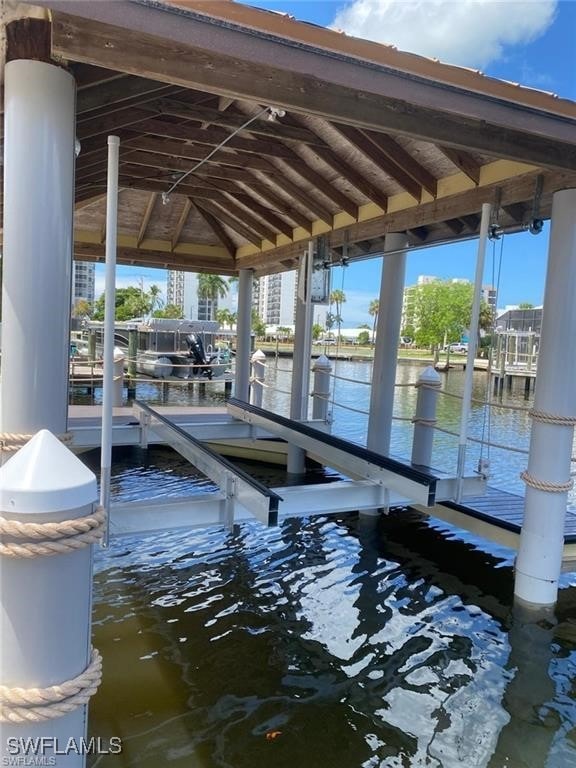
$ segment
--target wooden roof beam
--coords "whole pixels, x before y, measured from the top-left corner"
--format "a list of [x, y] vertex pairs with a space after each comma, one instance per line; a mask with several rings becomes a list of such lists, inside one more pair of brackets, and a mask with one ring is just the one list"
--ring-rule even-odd
[[334, 126], [342, 136], [348, 140], [351, 144], [373, 163], [384, 173], [389, 176], [394, 180], [417, 201], [420, 202], [422, 191], [421, 185], [413, 180], [399, 165], [389, 159], [387, 155], [377, 146], [370, 140], [368, 136], [358, 129], [344, 124], [336, 123]]
[[272, 228], [282, 233], [291, 240], [293, 237], [293, 229], [279, 216], [276, 213], [260, 203], [250, 196], [241, 192], [233, 194], [234, 200], [243, 206], [250, 212], [256, 214]]
[[189, 217], [190, 212], [192, 208], [192, 202], [186, 197], [181, 214], [177, 223], [171, 239], [171, 249], [174, 251], [179, 242], [183, 230]]
[[206, 223], [223, 246], [227, 250], [231, 257], [234, 257], [236, 250], [236, 246], [216, 217], [215, 217], [208, 211], [194, 204], [194, 208]]
[[297, 209], [288, 201], [285, 200], [271, 189], [270, 185], [253, 173], [247, 173], [244, 184], [249, 194], [254, 189], [258, 189], [257, 195], [272, 205], [276, 211], [282, 214], [296, 225], [301, 227], [308, 232], [312, 233], [312, 220], [308, 218]]
[[461, 220], [457, 218], [449, 219], [444, 221], [445, 226], [452, 232], [456, 235], [460, 234], [464, 228], [464, 224]]
[[313, 150], [321, 160], [329, 166], [365, 196], [378, 205], [383, 211], [387, 211], [388, 199], [386, 193], [375, 186], [368, 178], [358, 171], [351, 165], [336, 154], [333, 150], [327, 147], [314, 147]]
[[[239, 129], [250, 119], [249, 115], [229, 113], [202, 106], [197, 106], [176, 100], [164, 98], [158, 101], [157, 107], [160, 113], [233, 129]], [[269, 138], [308, 144], [315, 144], [319, 142], [315, 134], [307, 129], [284, 124], [278, 119], [270, 121], [264, 117], [250, 123], [244, 130], [250, 133]]]
[[[120, 247], [117, 250], [117, 262], [121, 264], [130, 264], [178, 269], [184, 271], [194, 271], [209, 272], [230, 275], [236, 274], [237, 270], [233, 258], [202, 256], [183, 253], [176, 251], [172, 252], [138, 248]], [[86, 243], [74, 243], [74, 259], [86, 261], [103, 261], [105, 257], [105, 245]]]
[[321, 220], [330, 226], [333, 224], [333, 215], [324, 205], [311, 195], [289, 179], [279, 173], [279, 169], [270, 162], [267, 169], [271, 176], [265, 180], [281, 190], [286, 194], [296, 200], [308, 210], [313, 213]]
[[480, 224], [480, 216], [475, 214], [471, 214], [465, 215], [459, 217], [464, 223], [468, 228], [475, 232], [478, 228]]
[[78, 91], [76, 110], [78, 116], [91, 111], [116, 104], [120, 104], [129, 99], [141, 98], [145, 101], [148, 97], [156, 99], [170, 91], [183, 90], [164, 83], [130, 75], [126, 75], [114, 79], [92, 88]]
[[154, 192], [150, 195], [140, 226], [137, 238], [137, 247], [139, 247], [145, 237], [146, 233], [152, 214], [156, 201], [158, 193]]
[[[133, 18], [118, 9], [119, 3], [85, 4], [84, 18], [59, 12], [68, 4], [52, 0], [52, 54], [122, 71], [219, 95], [277, 106], [377, 131], [410, 136], [421, 140], [549, 168], [576, 170], [576, 148], [573, 118], [462, 88], [449, 88], [441, 80], [413, 76], [401, 69], [372, 65], [335, 53], [327, 54], [313, 47], [253, 34], [253, 30], [234, 29], [183, 13], [174, 25], [174, 14], [143, 6], [131, 7], [131, 11], [151, 33], [134, 32]], [[86, 17], [96, 14], [99, 21]]]
[[150, 112], [133, 108], [128, 108], [97, 118], [80, 123], [77, 128], [77, 136], [81, 141], [101, 134], [106, 134], [115, 133], [118, 129], [131, 127], [138, 123], [142, 123], [150, 119]]
[[358, 219], [358, 204], [356, 203], [334, 186], [321, 174], [309, 167], [304, 160], [294, 153], [294, 156], [292, 160], [287, 161], [282, 158], [278, 162], [281, 169], [286, 162], [287, 167], [313, 185], [316, 191], [322, 194], [338, 206], [341, 210], [345, 211], [355, 219]]
[[443, 153], [445, 157], [451, 161], [455, 167], [461, 171], [473, 181], [477, 185], [479, 184], [481, 167], [471, 155], [464, 150], [442, 145], [438, 145], [438, 149]]
[[427, 191], [435, 198], [437, 195], [437, 179], [394, 139], [385, 133], [363, 131], [364, 135], [370, 139], [392, 162], [402, 168], [413, 180]]
[[214, 204], [205, 200], [201, 200], [194, 197], [192, 200], [195, 206], [213, 215], [216, 219], [221, 221], [244, 238], [260, 249], [261, 247], [261, 239], [250, 229], [225, 210]]
[[525, 222], [526, 214], [528, 210], [528, 206], [522, 203], [518, 203], [502, 206], [503, 210], [518, 224], [522, 224]]

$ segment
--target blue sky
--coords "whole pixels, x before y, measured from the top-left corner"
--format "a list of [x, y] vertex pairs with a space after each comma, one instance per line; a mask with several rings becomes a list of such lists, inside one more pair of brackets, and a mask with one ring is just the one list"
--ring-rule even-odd
[[[252, 0], [251, 5], [290, 14], [302, 20], [343, 29], [348, 33], [394, 44], [401, 48], [481, 70], [486, 74], [520, 83], [576, 100], [576, 2], [551, 0], [455, 0], [354, 0], [350, 2], [295, 0]], [[537, 236], [522, 233], [505, 237], [502, 252], [498, 305], [502, 306], [526, 301], [538, 304], [542, 303], [549, 229]], [[413, 252], [408, 255], [406, 284], [414, 283], [420, 274], [473, 279], [475, 269], [476, 241]], [[367, 311], [370, 300], [377, 297], [381, 259], [352, 264], [345, 271], [343, 283], [347, 301], [342, 313], [345, 325], [351, 327], [367, 321]], [[117, 286], [136, 284], [142, 276], [145, 286], [156, 283], [165, 291], [166, 272], [159, 270], [118, 267]], [[489, 245], [484, 282], [492, 283], [493, 245]], [[97, 266], [96, 292], [103, 290], [103, 266]], [[342, 270], [336, 269], [333, 275], [333, 287], [342, 287]], [[502, 244], [498, 241], [495, 256], [498, 264]]]

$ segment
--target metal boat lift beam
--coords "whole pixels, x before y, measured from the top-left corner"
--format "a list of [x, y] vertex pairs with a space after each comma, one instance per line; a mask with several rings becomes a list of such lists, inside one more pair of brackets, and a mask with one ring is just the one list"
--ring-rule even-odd
[[235, 505], [239, 504], [260, 521], [269, 526], [277, 524], [279, 503], [282, 499], [275, 492], [246, 473], [144, 403], [135, 401], [133, 405], [134, 412], [143, 425], [160, 439], [175, 450], [215, 483], [224, 494], [223, 522], [229, 525], [233, 522]]
[[[278, 415], [231, 397], [227, 403], [227, 409], [232, 416], [257, 427], [262, 427], [268, 432], [302, 448], [322, 463], [354, 479], [364, 479], [386, 488], [413, 502], [428, 507], [434, 506], [438, 501], [454, 498], [457, 478], [439, 472], [431, 473], [394, 459], [384, 456], [332, 435], [323, 433], [306, 425]], [[471, 493], [482, 494], [485, 483], [480, 477], [466, 478], [464, 489], [465, 496]]]

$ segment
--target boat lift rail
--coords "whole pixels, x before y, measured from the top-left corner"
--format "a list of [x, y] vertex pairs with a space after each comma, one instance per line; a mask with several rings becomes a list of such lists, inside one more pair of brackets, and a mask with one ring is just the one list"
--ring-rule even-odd
[[233, 525], [235, 504], [241, 505], [260, 521], [269, 526], [277, 525], [279, 504], [282, 498], [272, 490], [252, 477], [149, 406], [139, 401], [133, 401], [133, 411], [142, 426], [144, 445], [147, 445], [147, 431], [152, 430], [155, 435], [175, 450], [215, 483], [225, 495], [223, 522], [229, 527]]
[[[427, 507], [433, 507], [438, 501], [455, 498], [457, 478], [438, 471], [432, 472], [375, 452], [344, 439], [320, 431], [303, 423], [287, 418], [231, 397], [227, 402], [228, 412], [236, 418], [265, 430], [303, 449], [314, 458], [350, 478], [368, 480], [398, 494], [403, 498]], [[482, 494], [485, 484], [483, 478], [475, 476], [464, 479], [464, 495]]]

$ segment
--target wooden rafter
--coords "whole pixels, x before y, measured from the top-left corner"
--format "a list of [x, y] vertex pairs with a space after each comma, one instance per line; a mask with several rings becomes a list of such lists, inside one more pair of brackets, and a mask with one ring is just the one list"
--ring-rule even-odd
[[285, 200], [272, 189], [268, 179], [265, 180], [260, 178], [254, 173], [247, 173], [245, 181], [245, 186], [249, 192], [253, 189], [258, 189], [258, 195], [273, 206], [276, 211], [282, 214], [292, 221], [296, 225], [301, 227], [308, 232], [312, 233], [312, 220], [307, 217], [294, 207], [292, 203]]
[[460, 234], [464, 228], [464, 223], [459, 219], [455, 218], [453, 219], [447, 219], [444, 223], [448, 229], [456, 235]]
[[175, 91], [174, 87], [147, 79], [133, 76], [123, 76], [107, 82], [98, 87], [79, 91], [77, 99], [77, 114], [81, 115], [88, 112], [104, 108], [108, 108], [112, 105], [121, 104], [130, 99], [139, 98], [144, 102], [148, 97], [156, 99], [170, 91]]
[[174, 251], [180, 240], [181, 235], [189, 216], [192, 206], [191, 201], [187, 198], [185, 198], [182, 211], [171, 238], [171, 249]]
[[275, 186], [276, 189], [280, 189], [295, 200], [305, 207], [305, 209], [313, 213], [320, 219], [331, 226], [333, 221], [333, 214], [319, 201], [306, 191], [284, 176], [281, 176], [276, 167], [270, 163], [267, 170], [272, 174], [267, 181]]
[[478, 229], [480, 222], [480, 216], [473, 214], [463, 215], [459, 217], [464, 223], [467, 227], [473, 231], [475, 231]]
[[[239, 129], [250, 119], [248, 115], [225, 112], [202, 106], [193, 105], [174, 99], [160, 99], [157, 106], [160, 113], [197, 121], [232, 129]], [[283, 124], [280, 120], [270, 121], [264, 117], [251, 123], [245, 130], [250, 133], [269, 138], [308, 144], [317, 144], [318, 140], [314, 133], [306, 129]]]
[[388, 157], [390, 161], [399, 166], [418, 184], [430, 193], [433, 197], [437, 197], [437, 179], [393, 138], [383, 133], [372, 132], [364, 131], [363, 133]]
[[[157, 266], [161, 265], [165, 268], [194, 271], [212, 272], [216, 271], [221, 274], [232, 275], [236, 273], [234, 261], [231, 257], [197, 256], [192, 257], [184, 253], [124, 247], [118, 247], [117, 252], [117, 261], [121, 264], [139, 264], [145, 266]], [[103, 261], [105, 257], [105, 248], [102, 244], [80, 243], [74, 243], [74, 257], [79, 260], [88, 261]]]
[[446, 146], [438, 145], [438, 149], [452, 162], [454, 166], [464, 173], [477, 185], [479, 184], [481, 167], [471, 155], [464, 150]]
[[150, 195], [140, 226], [137, 237], [137, 247], [139, 247], [145, 237], [146, 233], [152, 214], [157, 198], [158, 193], [154, 192]]
[[78, 125], [77, 133], [78, 137], [81, 141], [101, 134], [109, 134], [116, 131], [121, 128], [126, 128], [150, 119], [150, 112], [135, 108], [130, 108], [117, 111], [102, 117], [97, 117], [91, 120], [87, 120]]
[[388, 198], [385, 192], [376, 187], [366, 176], [358, 171], [351, 165], [340, 157], [332, 150], [328, 147], [314, 147], [314, 151], [318, 157], [364, 195], [377, 204], [383, 211], [387, 211]]
[[261, 238], [257, 236], [254, 232], [226, 211], [208, 201], [193, 198], [193, 202], [195, 206], [211, 214], [217, 219], [223, 222], [232, 229], [254, 245], [260, 248], [261, 244]]
[[526, 215], [528, 209], [527, 205], [521, 203], [512, 204], [503, 206], [503, 210], [516, 222], [520, 224], [524, 223]]
[[334, 125], [338, 132], [366, 157], [378, 167], [383, 172], [393, 179], [406, 191], [419, 202], [421, 198], [422, 190], [421, 185], [413, 180], [401, 167], [394, 162], [375, 144], [370, 140], [368, 136], [358, 129], [350, 126], [338, 123]]
[[221, 96], [218, 100], [218, 110], [222, 112], [226, 111], [230, 105], [231, 106], [234, 102], [234, 99], [229, 97]]
[[235, 255], [236, 247], [234, 243], [216, 217], [211, 213], [200, 206], [194, 204], [194, 207], [212, 231], [219, 241], [232, 257]]
[[263, 205], [247, 194], [240, 192], [234, 195], [234, 200], [247, 209], [247, 211], [252, 212], [256, 214], [271, 227], [287, 236], [287, 238], [293, 239], [293, 232], [291, 227], [279, 216], [273, 211]]

